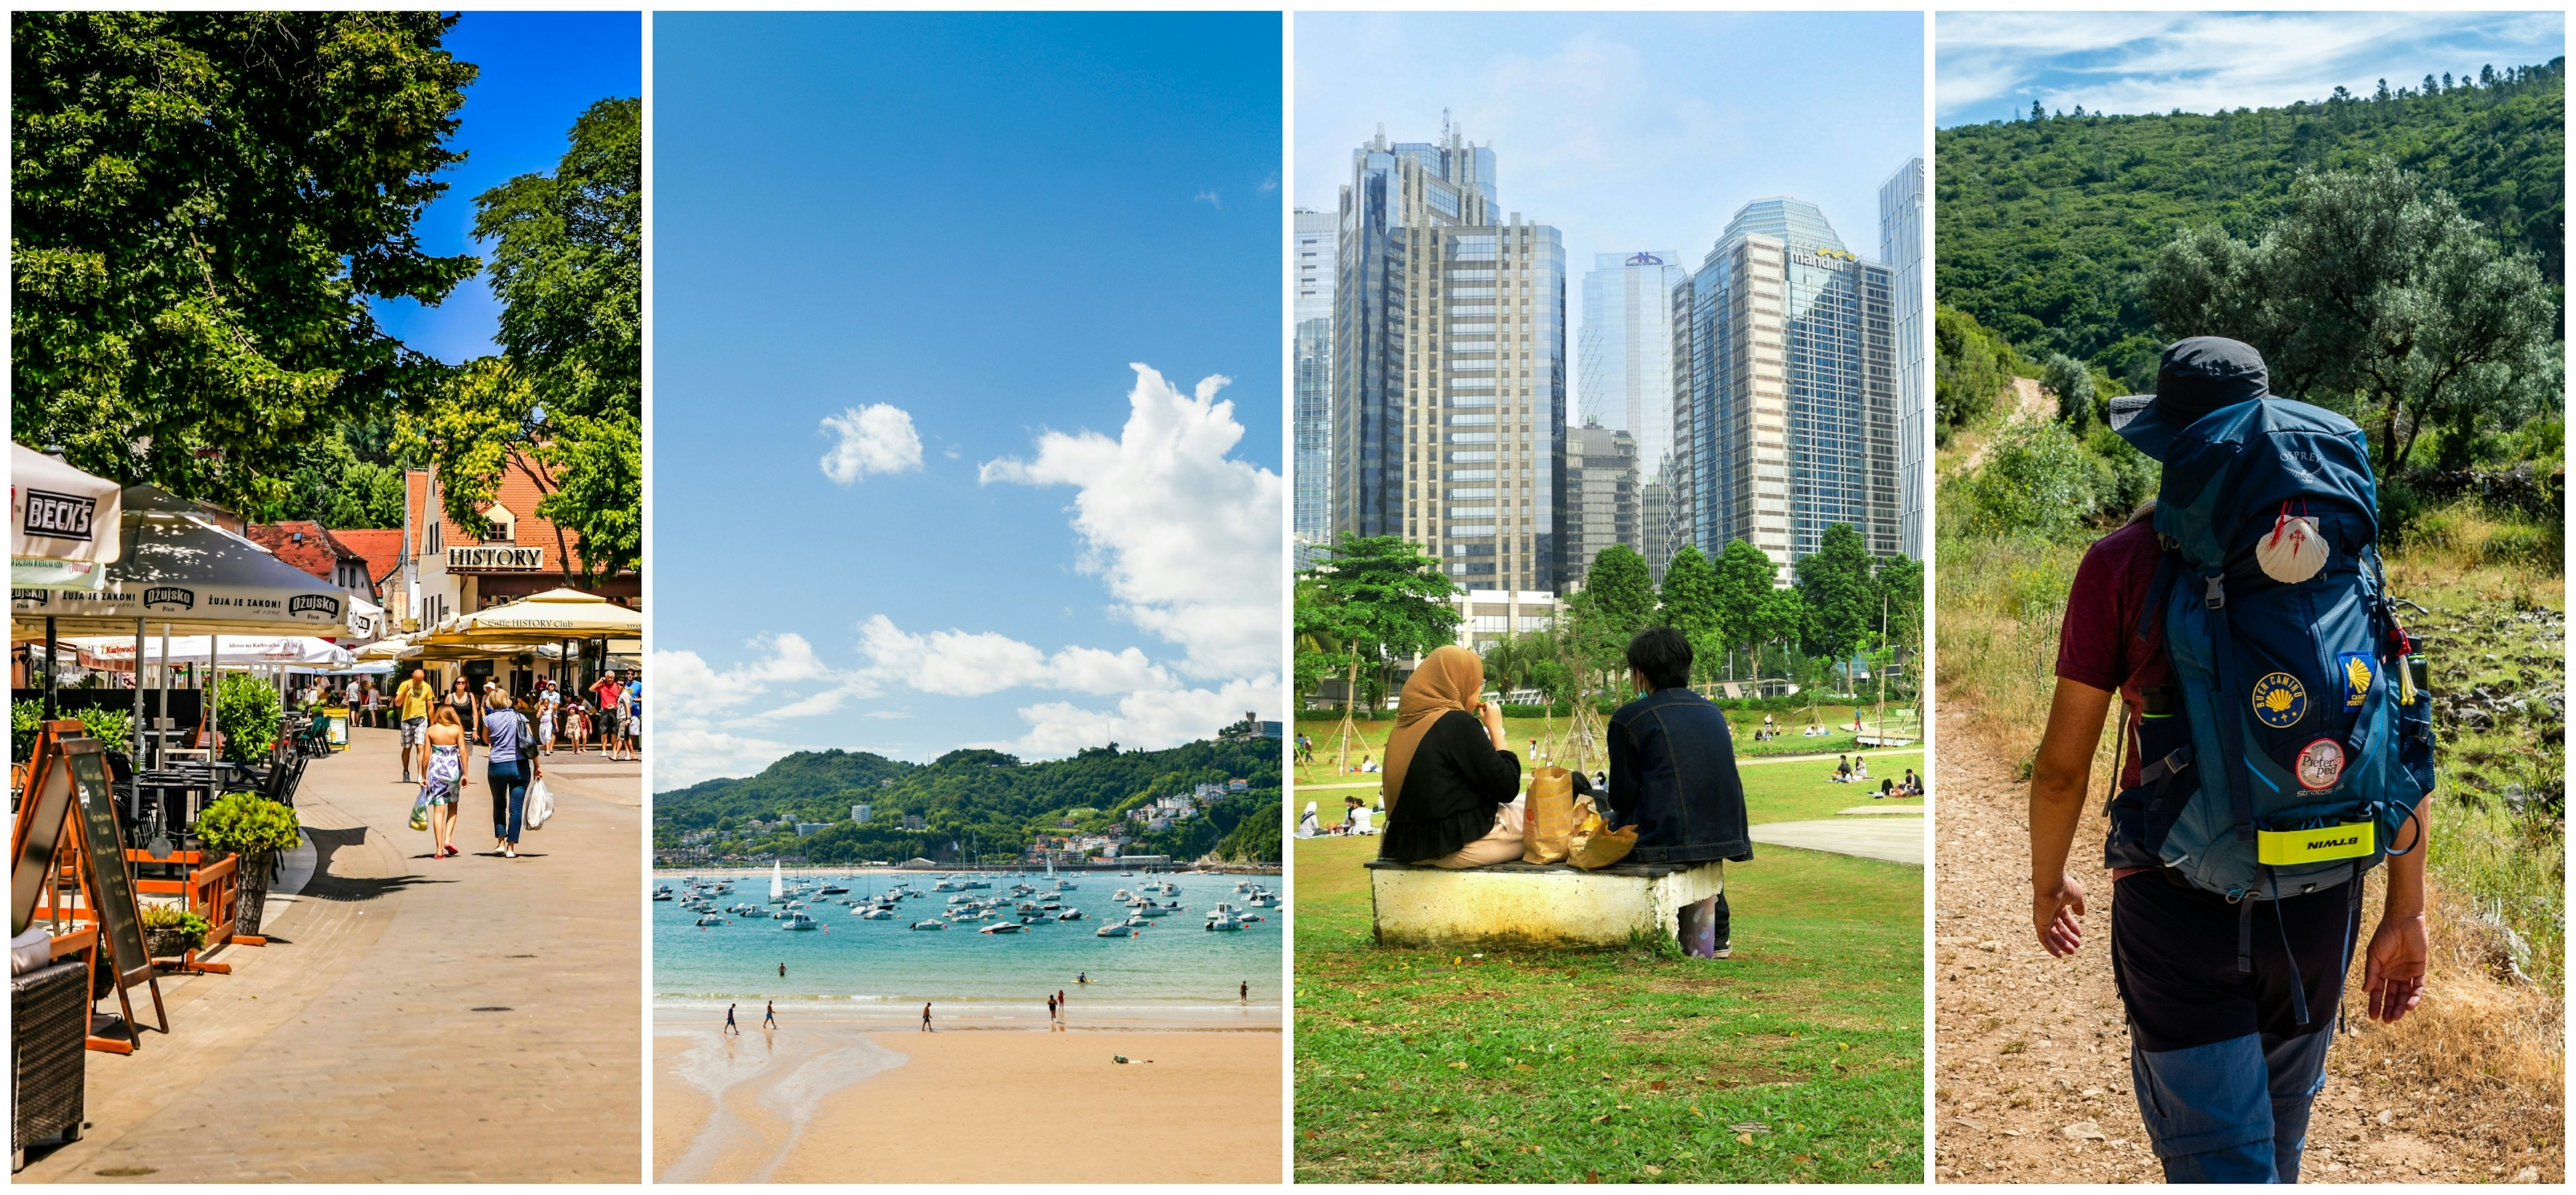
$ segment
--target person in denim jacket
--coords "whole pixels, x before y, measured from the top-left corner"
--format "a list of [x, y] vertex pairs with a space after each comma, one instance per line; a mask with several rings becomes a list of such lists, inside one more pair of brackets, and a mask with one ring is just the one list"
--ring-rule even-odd
[[[1685, 636], [1670, 627], [1654, 627], [1635, 635], [1625, 654], [1639, 696], [1613, 713], [1608, 729], [1609, 770], [1604, 818], [1613, 825], [1637, 825], [1639, 838], [1629, 858], [1638, 863], [1693, 863], [1719, 860], [1748, 861], [1753, 857], [1745, 801], [1732, 750], [1731, 735], [1723, 713], [1688, 685], [1693, 652]], [[1724, 959], [1730, 948], [1730, 912], [1722, 893], [1683, 911], [1684, 946], [1696, 954]], [[1578, 792], [1591, 787], [1578, 779]]]

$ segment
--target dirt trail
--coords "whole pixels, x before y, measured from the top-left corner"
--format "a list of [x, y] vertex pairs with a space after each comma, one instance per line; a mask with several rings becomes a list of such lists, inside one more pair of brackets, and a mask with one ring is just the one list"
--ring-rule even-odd
[[[1977, 732], [1969, 703], [1945, 693], [1937, 786], [1934, 951], [1936, 1018], [1935, 1172], [1945, 1182], [2159, 1182], [2162, 1172], [2147, 1144], [2131, 1090], [2127, 1035], [2108, 960], [2111, 877], [2098, 864], [2104, 828], [2097, 806], [2079, 829], [2075, 859], [2088, 895], [2087, 942], [2074, 959], [2053, 960], [2035, 943], [2029, 919], [2026, 789], [2011, 757]], [[2302, 1179], [2311, 1182], [2559, 1182], [2563, 1179], [2562, 1098], [2556, 1080], [2496, 1078], [2497, 1066], [2426, 1060], [2490, 1057], [2482, 1047], [2497, 1036], [2487, 1018], [2527, 1017], [2536, 1000], [2480, 977], [2445, 970], [2439, 946], [2425, 1007], [2394, 1031], [2368, 1026], [2346, 1034], [2332, 1051], [2327, 1084], [2315, 1107]], [[2344, 1008], [2358, 1020], [2358, 960]], [[2374, 890], [2365, 904], [2364, 933], [2375, 923], [2378, 897]]]
[[[2027, 422], [2036, 423], [2056, 419], [2059, 405], [2054, 394], [2044, 389], [2036, 378], [2012, 378], [2011, 399], [2003, 423]], [[1974, 472], [1980, 465], [1988, 442], [1979, 442], [1953, 472], [1962, 475]]]

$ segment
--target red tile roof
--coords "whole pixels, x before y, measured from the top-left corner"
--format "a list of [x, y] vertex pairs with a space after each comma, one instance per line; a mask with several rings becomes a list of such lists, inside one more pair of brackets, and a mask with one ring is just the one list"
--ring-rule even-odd
[[[548, 494], [530, 475], [514, 451], [495, 485], [495, 504], [507, 510], [512, 520], [510, 537], [506, 541], [488, 540], [464, 531], [446, 517], [443, 509], [428, 511], [427, 472], [422, 470], [407, 470], [406, 487], [415, 513], [434, 515], [442, 525], [438, 539], [442, 547], [464, 547], [503, 543], [544, 549], [547, 572], [561, 568], [560, 556], [568, 555], [574, 560], [580, 560], [579, 533], [569, 528], [560, 529], [534, 512]], [[416, 516], [414, 551], [427, 553], [426, 520]]]
[[332, 537], [367, 561], [369, 575], [379, 589], [386, 584], [399, 567], [403, 531], [398, 528], [379, 529], [337, 529], [330, 532]]
[[315, 521], [288, 521], [271, 524], [252, 524], [247, 528], [246, 537], [269, 549], [286, 563], [326, 581], [334, 580], [338, 564], [343, 559], [365, 560], [363, 556], [347, 548]]

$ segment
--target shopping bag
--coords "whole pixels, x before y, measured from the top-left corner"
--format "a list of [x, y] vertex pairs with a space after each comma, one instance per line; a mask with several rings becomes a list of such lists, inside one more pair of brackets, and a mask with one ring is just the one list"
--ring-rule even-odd
[[418, 794], [409, 819], [409, 828], [416, 831], [427, 831], [429, 827], [428, 819], [429, 795], [427, 787], [424, 783]]
[[532, 782], [523, 800], [523, 826], [529, 830], [537, 830], [552, 817], [554, 810], [552, 798], [543, 780], [539, 778]]
[[1576, 799], [1577, 825], [1568, 842], [1568, 861], [1578, 869], [1591, 870], [1609, 866], [1624, 858], [1634, 849], [1639, 833], [1635, 825], [1614, 829], [1608, 826], [1588, 795]]
[[1526, 799], [1523, 862], [1547, 865], [1564, 860], [1575, 823], [1571, 773], [1563, 767], [1551, 765], [1532, 771]]

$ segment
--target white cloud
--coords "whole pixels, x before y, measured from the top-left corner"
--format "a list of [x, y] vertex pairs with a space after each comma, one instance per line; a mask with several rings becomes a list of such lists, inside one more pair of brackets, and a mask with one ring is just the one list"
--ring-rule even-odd
[[1199, 688], [1129, 694], [1110, 710], [1089, 709], [1067, 702], [1040, 703], [1017, 710], [1030, 729], [1016, 740], [978, 745], [1031, 757], [1054, 757], [1113, 742], [1124, 748], [1159, 749], [1212, 736], [1220, 727], [1238, 720], [1244, 712], [1276, 709], [1281, 695], [1274, 677], [1232, 681], [1214, 689]]
[[859, 645], [873, 679], [934, 694], [975, 697], [1015, 688], [1049, 688], [1097, 694], [1173, 688], [1170, 675], [1133, 646], [1117, 653], [1071, 645], [1050, 656], [1031, 645], [997, 633], [948, 630], [919, 634], [906, 633], [881, 614], [862, 623]]
[[1220, 196], [1216, 190], [1203, 188], [1193, 197], [1193, 202], [1205, 202], [1213, 208], [1221, 208]]
[[823, 431], [838, 436], [833, 448], [820, 459], [824, 476], [839, 484], [851, 485], [871, 473], [887, 474], [920, 470], [922, 461], [922, 445], [909, 413], [888, 404], [879, 403], [860, 408], [849, 408], [841, 415], [825, 417], [821, 422]]
[[1285, 613], [1281, 518], [1285, 484], [1279, 474], [1228, 456], [1244, 432], [1229, 403], [1214, 397], [1230, 379], [1211, 375], [1185, 396], [1148, 365], [1136, 364], [1128, 419], [1116, 441], [1094, 432], [1042, 433], [1035, 458], [986, 461], [978, 473], [984, 483], [1076, 486], [1074, 527], [1083, 539], [1082, 570], [1102, 577], [1125, 615], [1140, 627], [1184, 649], [1176, 670], [1197, 680], [1276, 675], [1280, 664]]
[[660, 793], [720, 777], [743, 777], [753, 775], [773, 761], [799, 748], [768, 740], [732, 734], [663, 711], [653, 714], [652, 790]]

